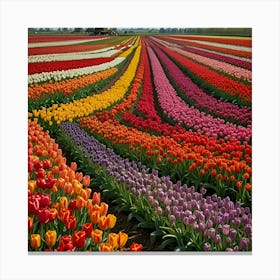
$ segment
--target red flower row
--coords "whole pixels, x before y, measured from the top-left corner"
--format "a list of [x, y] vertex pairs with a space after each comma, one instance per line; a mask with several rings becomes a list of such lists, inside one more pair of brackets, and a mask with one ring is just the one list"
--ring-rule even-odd
[[88, 44], [90, 45], [78, 45], [62, 46], [44, 47], [28, 48], [28, 56], [33, 55], [51, 54], [62, 53], [82, 52], [90, 51], [98, 49], [105, 48], [111, 46], [110, 44], [102, 44], [92, 45]]
[[103, 37], [108, 37], [106, 36], [88, 36], [70, 35], [53, 35], [41, 36], [35, 35], [33, 36], [29, 36], [28, 39], [28, 43], [34, 43], [49, 42], [53, 42], [78, 40], [90, 40], [99, 39]]
[[233, 80], [229, 77], [223, 76], [214, 71], [211, 70], [207, 67], [194, 62], [191, 60], [173, 51], [168, 48], [163, 46], [156, 43], [161, 49], [173, 59], [174, 59], [184, 67], [203, 80], [208, 83], [212, 85], [218, 89], [228, 94], [228, 95], [235, 96], [241, 99], [244, 99], [244, 101], [251, 102], [252, 94], [252, 85], [246, 85], [240, 82]]
[[213, 37], [195, 36], [189, 36], [187, 35], [183, 36], [178, 35], [174, 36], [171, 36], [171, 37], [189, 40], [195, 40], [211, 42], [215, 42], [225, 44], [237, 45], [238, 46], [252, 47], [252, 40], [250, 39], [239, 39], [225, 38]]
[[28, 75], [32, 74], [44, 72], [48, 72], [73, 69], [97, 65], [112, 61], [114, 59], [110, 57], [104, 57], [102, 58], [85, 59], [77, 60], [59, 61], [45, 62], [29, 63], [28, 66]]

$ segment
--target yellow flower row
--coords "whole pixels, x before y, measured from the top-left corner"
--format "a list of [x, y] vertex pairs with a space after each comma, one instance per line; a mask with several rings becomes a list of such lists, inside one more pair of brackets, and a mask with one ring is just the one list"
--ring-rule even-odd
[[135, 41], [134, 45], [132, 46], [128, 49], [120, 54], [119, 57], [126, 57], [138, 46], [140, 41], [140, 38], [139, 35]]
[[138, 46], [134, 55], [127, 69], [117, 82], [110, 88], [102, 93], [91, 96], [78, 100], [73, 101], [70, 103], [58, 105], [53, 103], [53, 106], [48, 108], [43, 107], [42, 109], [38, 110], [33, 110], [32, 113], [35, 118], [39, 117], [43, 119], [44, 121], [48, 121], [51, 126], [54, 120], [58, 124], [64, 121], [73, 121], [74, 118], [79, 117], [84, 117], [89, 115], [95, 111], [105, 109], [115, 102], [116, 102], [123, 98], [129, 87], [135, 75], [140, 58], [141, 50], [141, 46]]

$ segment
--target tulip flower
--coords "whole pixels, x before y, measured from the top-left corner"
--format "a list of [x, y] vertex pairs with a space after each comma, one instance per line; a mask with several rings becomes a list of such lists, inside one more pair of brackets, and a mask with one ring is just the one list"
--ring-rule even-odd
[[96, 193], [98, 192], [94, 192], [93, 194], [92, 201], [93, 206], [95, 204], [100, 205], [101, 199], [101, 197], [100, 192]]
[[73, 251], [73, 246], [74, 248], [72, 241], [72, 239], [70, 235], [65, 235], [60, 237], [60, 241], [59, 246], [55, 249], [58, 251]]
[[103, 231], [99, 230], [100, 229], [96, 229], [92, 231], [91, 236], [92, 240], [95, 244], [99, 244], [103, 241], [102, 240]]
[[119, 232], [117, 236], [118, 246], [120, 247], [124, 247], [128, 239], [128, 235], [126, 233], [120, 232]]
[[64, 196], [60, 198], [59, 202], [59, 206], [61, 210], [64, 209], [68, 209], [68, 201], [67, 197]]
[[92, 223], [85, 223], [87, 224], [83, 224], [82, 229], [84, 231], [85, 231], [87, 239], [88, 238], [92, 237], [91, 236], [92, 230], [93, 230]]
[[114, 233], [109, 233], [108, 238], [108, 242], [113, 248], [114, 250], [117, 246], [118, 248], [118, 234]]
[[32, 230], [34, 225], [33, 222], [33, 217], [28, 217], [28, 231]]
[[100, 217], [100, 212], [98, 211], [92, 211], [94, 212], [90, 213], [90, 219], [93, 225], [97, 225], [95, 224], [99, 223]]
[[86, 235], [85, 231], [80, 230], [76, 230], [73, 235], [72, 237], [72, 241], [74, 246], [80, 249], [84, 247], [86, 239]]
[[110, 223], [110, 218], [107, 216], [101, 216], [99, 219], [98, 224], [99, 228], [104, 231], [108, 229], [109, 229]]
[[76, 228], [77, 222], [76, 217], [72, 215], [70, 215], [65, 221], [66, 228], [69, 230], [74, 230], [72, 229]]
[[67, 223], [66, 222], [69, 218], [70, 214], [70, 210], [66, 209], [62, 209], [59, 214], [60, 218], [63, 223]]
[[101, 243], [100, 246], [100, 251], [105, 252], [112, 252], [114, 249], [111, 244], [107, 243]]
[[43, 209], [39, 209], [38, 212], [37, 217], [39, 222], [45, 224], [49, 223], [52, 216], [50, 211], [49, 209], [41, 208]]
[[100, 207], [100, 212], [101, 216], [105, 216], [107, 214], [108, 210], [108, 204], [104, 203], [106, 202], [101, 202]]
[[41, 244], [41, 236], [38, 234], [31, 234], [30, 239], [30, 244], [33, 249], [37, 249], [40, 248]]
[[143, 245], [141, 244], [139, 244], [135, 242], [133, 242], [130, 247], [130, 251], [142, 251], [143, 247]]
[[46, 245], [50, 248], [54, 246], [56, 242], [57, 236], [57, 232], [54, 230], [48, 230], [45, 235], [45, 239]]
[[117, 220], [116, 216], [112, 214], [108, 214], [107, 217], [109, 219], [109, 223], [108, 228], [111, 229], [115, 227], [116, 221]]
[[89, 187], [90, 183], [90, 176], [89, 175], [85, 175], [82, 180], [82, 185], [83, 183], [84, 187]]

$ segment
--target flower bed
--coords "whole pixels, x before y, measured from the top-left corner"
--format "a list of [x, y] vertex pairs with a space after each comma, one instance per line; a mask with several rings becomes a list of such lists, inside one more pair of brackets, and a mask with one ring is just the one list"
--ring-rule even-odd
[[94, 192], [91, 197], [92, 190], [90, 187], [90, 177], [80, 172], [76, 172], [77, 164], [73, 161], [69, 167], [66, 163], [66, 158], [62, 156], [62, 151], [55, 142], [36, 122], [28, 121], [28, 231], [28, 251], [120, 251], [131, 250], [129, 251], [141, 250], [142, 245], [134, 243], [128, 248], [124, 248], [128, 239], [128, 235], [123, 232], [114, 233], [112, 230], [116, 223], [116, 217], [112, 214], [108, 214], [108, 205], [101, 201], [100, 193]]

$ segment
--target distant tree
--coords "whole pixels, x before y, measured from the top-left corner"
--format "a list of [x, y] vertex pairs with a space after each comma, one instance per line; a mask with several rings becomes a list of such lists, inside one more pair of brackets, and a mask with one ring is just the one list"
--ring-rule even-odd
[[165, 33], [165, 29], [164, 28], [160, 28], [159, 31], [159, 33]]
[[77, 33], [81, 33], [83, 30], [83, 28], [74, 28], [74, 32]]

